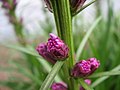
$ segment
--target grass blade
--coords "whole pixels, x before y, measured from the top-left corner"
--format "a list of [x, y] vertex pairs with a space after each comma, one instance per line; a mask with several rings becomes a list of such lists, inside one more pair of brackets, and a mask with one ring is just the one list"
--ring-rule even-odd
[[86, 5], [84, 6], [79, 10], [75, 13], [72, 14], [72, 16], [75, 16], [83, 10], [92, 4], [96, 1], [98, 0], [94, 0], [92, 1]]
[[94, 90], [91, 86], [85, 83], [83, 78], [80, 78], [79, 81], [83, 88], [84, 86], [85, 90]]
[[110, 71], [106, 72], [102, 72], [94, 74], [88, 77], [90, 78], [94, 78], [106, 76], [107, 76], [120, 75], [120, 71]]
[[[97, 79], [97, 80], [93, 82], [91, 86], [94, 87], [95, 87], [101, 83], [105, 80], [111, 76], [103, 76], [105, 77], [101, 77]], [[119, 65], [112, 70], [110, 71], [116, 71], [120, 70], [120, 65]]]
[[55, 64], [50, 72], [46, 78], [41, 86], [40, 90], [45, 90], [49, 89], [49, 88], [54, 80], [54, 79], [58, 72], [61, 68], [64, 63], [64, 61], [57, 61], [59, 62], [55, 62], [57, 63]]
[[0, 44], [6, 47], [10, 48], [23, 52], [34, 56], [39, 57], [39, 55], [34, 51], [30, 50], [26, 47], [24, 47], [20, 45], [10, 44], [6, 43], [4, 44]]
[[101, 19], [101, 17], [98, 17], [97, 19], [93, 24], [84, 37], [79, 46], [76, 53], [76, 59], [78, 62], [80, 55], [81, 57], [81, 54], [86, 43], [92, 32], [96, 26], [97, 26]]
[[[42, 65], [44, 69], [45, 68], [47, 72], [50, 72], [52, 68], [48, 63], [47, 61], [40, 58], [37, 58]], [[61, 82], [62, 81], [59, 75], [58, 74], [55, 78], [56, 83], [57, 82]]]
[[22, 66], [18, 63], [14, 62], [10, 62], [13, 64], [17, 67], [18, 71], [22, 73], [20, 74], [22, 74], [34, 81], [35, 83], [39, 85], [40, 84], [43, 82], [39, 80], [40, 79], [36, 77], [27, 70]]

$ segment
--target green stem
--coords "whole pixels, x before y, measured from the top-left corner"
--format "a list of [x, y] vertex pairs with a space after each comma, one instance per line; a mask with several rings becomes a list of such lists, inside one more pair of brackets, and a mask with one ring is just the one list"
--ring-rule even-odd
[[52, 6], [54, 13], [55, 20], [57, 29], [58, 35], [68, 46], [70, 51], [69, 53], [69, 57], [67, 61], [65, 62], [64, 66], [64, 70], [65, 76], [67, 80], [69, 90], [75, 90], [73, 89], [74, 87], [74, 82], [72, 78], [68, 78], [70, 77], [69, 73], [70, 75], [70, 71], [73, 66], [75, 62], [74, 61], [74, 48], [73, 43], [72, 28], [72, 21], [70, 7], [69, 0], [51, 0]]
[[70, 52], [69, 59], [71, 59], [71, 61], [69, 61], [69, 66], [72, 67], [74, 63], [74, 57], [73, 59], [74, 51], [73, 44], [72, 29], [72, 20], [70, 11], [69, 0], [51, 0], [51, 1], [53, 5], [54, 15], [57, 28], [57, 31], [60, 38], [61, 36], [62, 41], [63, 39], [65, 43], [69, 46]]
[[48, 90], [53, 82], [55, 77], [56, 76], [58, 72], [61, 68], [64, 63], [64, 61], [57, 61], [59, 62], [55, 62], [57, 63], [55, 64], [50, 72], [42, 84], [40, 89], [38, 90]]

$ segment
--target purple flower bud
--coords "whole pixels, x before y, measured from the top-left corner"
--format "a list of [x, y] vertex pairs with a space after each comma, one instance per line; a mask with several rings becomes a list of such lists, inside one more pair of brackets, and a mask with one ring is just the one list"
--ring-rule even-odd
[[39, 44], [36, 49], [39, 54], [40, 55], [45, 59], [54, 64], [56, 61], [51, 55], [48, 51], [47, 53], [47, 45], [45, 44]]
[[90, 62], [91, 66], [91, 73], [93, 73], [98, 67], [99, 69], [100, 63], [96, 58], [95, 58], [90, 58], [86, 61]]
[[52, 90], [68, 90], [67, 87], [67, 85], [63, 83], [53, 83], [51, 87]]
[[87, 76], [92, 74], [100, 65], [100, 62], [95, 58], [91, 58], [85, 61], [85, 60], [80, 61], [77, 63], [75, 65], [72, 70], [71, 75], [74, 77], [87, 77]]
[[52, 12], [52, 6], [50, 0], [44, 0], [48, 9], [48, 10]]
[[15, 8], [17, 4], [17, 1], [15, 0], [11, 0], [12, 2], [12, 3], [8, 0], [0, 0], [1, 3], [2, 1], [2, 7], [6, 9], [10, 10]]
[[[84, 80], [86, 84], [87, 83], [89, 86], [91, 84], [91, 80], [89, 79], [86, 79]], [[80, 86], [80, 90], [86, 90], [81, 86]]]
[[78, 11], [83, 5], [84, 4], [86, 0], [70, 0], [71, 7], [71, 11], [74, 12]]
[[84, 60], [81, 61], [75, 64], [75, 66], [73, 67], [71, 75], [74, 77], [84, 77], [88, 75], [91, 71], [91, 67], [90, 63]]
[[39, 44], [37, 48], [36, 49], [41, 56], [47, 60], [52, 63], [54, 63], [58, 60], [65, 60], [68, 56], [69, 49], [68, 48], [66, 44], [65, 46], [65, 43], [58, 37], [51, 33], [50, 36], [50, 38], [49, 38], [47, 43], [45, 44]]
[[11, 9], [12, 8], [10, 4], [5, 0], [0, 0], [1, 3], [2, 1], [2, 7], [6, 9]]

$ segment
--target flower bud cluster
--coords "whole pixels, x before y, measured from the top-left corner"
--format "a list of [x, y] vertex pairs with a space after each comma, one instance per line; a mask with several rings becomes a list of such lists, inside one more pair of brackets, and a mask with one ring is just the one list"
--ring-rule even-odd
[[75, 64], [72, 70], [71, 74], [72, 76], [77, 78], [78, 77], [86, 77], [90, 75], [100, 66], [100, 62], [95, 58], [91, 58], [87, 60], [82, 60]]
[[65, 60], [68, 56], [69, 50], [67, 46], [60, 38], [55, 35], [51, 33], [50, 36], [50, 38], [49, 38], [47, 43], [43, 44], [39, 44], [36, 49], [41, 56], [50, 62], [54, 64], [57, 60]]
[[[36, 49], [39, 54], [40, 55], [45, 59], [50, 62], [54, 64], [57, 62], [55, 61], [61, 60], [59, 61], [64, 60], [68, 57], [69, 50], [67, 46], [60, 38], [55, 35], [51, 33], [47, 43], [43, 43], [38, 45], [36, 48]], [[71, 71], [71, 76], [76, 78], [81, 77], [86, 77], [90, 75], [98, 68], [99, 68], [100, 64], [99, 60], [98, 60], [95, 58], [90, 58], [86, 60], [82, 60], [77, 63], [74, 65], [72, 70]]]

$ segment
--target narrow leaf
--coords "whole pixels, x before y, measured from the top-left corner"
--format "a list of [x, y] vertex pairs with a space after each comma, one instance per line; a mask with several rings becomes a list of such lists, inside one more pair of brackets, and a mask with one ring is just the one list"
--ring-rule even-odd
[[[111, 76], [103, 76], [105, 77], [101, 77], [97, 79], [97, 80], [93, 82], [91, 86], [94, 87], [95, 87], [101, 83], [105, 80]], [[110, 71], [116, 71], [120, 70], [120, 65], [119, 65], [112, 70]]]
[[84, 6], [79, 10], [75, 13], [72, 14], [72, 16], [75, 16], [83, 10], [95, 2], [97, 0], [94, 0]]
[[41, 86], [40, 90], [45, 90], [49, 89], [51, 85], [54, 80], [54, 79], [58, 72], [61, 68], [64, 63], [64, 61], [57, 61], [59, 62], [55, 62], [57, 63], [55, 64], [50, 72], [46, 78]]
[[[45, 68], [47, 72], [50, 72], [52, 68], [48, 63], [47, 61], [40, 58], [37, 58], [43, 67], [44, 68]], [[62, 80], [58, 74], [55, 78], [56, 83], [57, 82], [61, 82]]]
[[35, 56], [39, 57], [39, 55], [34, 51], [30, 50], [26, 47], [24, 47], [20, 45], [11, 44], [5, 43], [7, 44], [0, 44], [2, 45], [9, 48], [15, 49], [22, 52]]
[[80, 57], [84, 47], [86, 43], [92, 32], [98, 24], [100, 22], [101, 18], [102, 17], [98, 17], [97, 19], [90, 28], [87, 32], [80, 44], [77, 50], [76, 55], [76, 60], [79, 60], [79, 56]]
[[22, 66], [18, 63], [16, 62], [10, 62], [15, 65], [19, 71], [20, 73], [21, 71], [21, 75], [22, 74], [34, 81], [35, 83], [40, 84], [41, 84], [41, 80], [40, 82], [39, 78], [36, 77], [27, 70]]
[[82, 86], [85, 90], [94, 90], [91, 86], [85, 83], [83, 78], [80, 78], [79, 81]]
[[89, 78], [94, 78], [106, 76], [107, 76], [120, 75], [120, 71], [110, 71], [106, 72], [102, 72], [94, 74], [88, 77]]

